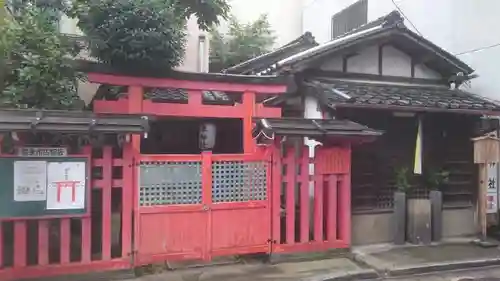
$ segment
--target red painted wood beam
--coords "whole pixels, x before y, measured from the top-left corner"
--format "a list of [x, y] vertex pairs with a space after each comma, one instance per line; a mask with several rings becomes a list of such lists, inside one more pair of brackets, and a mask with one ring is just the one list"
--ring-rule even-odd
[[89, 82], [103, 84], [107, 84], [121, 86], [138, 86], [147, 87], [170, 88], [180, 88], [190, 90], [224, 91], [235, 92], [242, 92], [249, 91], [259, 93], [264, 93], [281, 94], [285, 93], [287, 89], [287, 85], [275, 85], [253, 84], [243, 84], [220, 82], [192, 81], [171, 79], [169, 78], [150, 78], [127, 76], [121, 76], [97, 73], [89, 73], [87, 74]]
[[160, 116], [172, 116], [195, 117], [242, 118], [244, 117], [245, 112], [242, 105], [229, 106], [215, 105], [191, 104], [160, 103], [155, 103], [148, 100], [145, 100], [143, 104], [143, 112], [149, 114]]
[[253, 118], [255, 114], [255, 92], [245, 92], [242, 99], [243, 103], [243, 110], [241, 111], [243, 114], [243, 144], [245, 153], [253, 153], [256, 147], [255, 142], [252, 135], [253, 122]]
[[[190, 104], [162, 103], [155, 103], [144, 99], [142, 110], [142, 113], [150, 114], [160, 116], [172, 116], [195, 117], [244, 118], [243, 106], [239, 104], [234, 106], [216, 105], [198, 105], [194, 106]], [[127, 114], [128, 112], [127, 108], [128, 100], [109, 101], [103, 100], [94, 101], [94, 112], [99, 113], [104, 113]], [[254, 117], [265, 118], [277, 118], [281, 117], [281, 108], [275, 108], [265, 107], [257, 103], [254, 114]]]
[[47, 277], [60, 275], [81, 274], [92, 272], [103, 271], [109, 270], [110, 271], [131, 268], [129, 257], [122, 259], [117, 259], [106, 261], [95, 261], [87, 263], [80, 263], [58, 264], [32, 266], [19, 268], [10, 268], [0, 269], [0, 280], [5, 281], [24, 279], [31, 279], [43, 277]]

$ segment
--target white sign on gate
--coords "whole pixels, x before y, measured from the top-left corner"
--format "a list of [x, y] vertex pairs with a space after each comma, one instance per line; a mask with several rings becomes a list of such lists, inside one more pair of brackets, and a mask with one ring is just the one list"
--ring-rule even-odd
[[14, 161], [14, 201], [21, 202], [38, 201], [42, 201], [46, 200], [46, 188], [47, 184], [46, 171], [46, 167], [47, 163], [44, 161], [23, 161]]
[[51, 210], [64, 209], [85, 209], [86, 185], [86, 166], [85, 162], [49, 162], [47, 168], [48, 177], [47, 196], [47, 209]]
[[497, 164], [495, 163], [491, 163], [487, 164], [487, 182], [485, 183], [487, 186], [487, 213], [496, 213], [498, 210], [498, 183], [497, 168]]

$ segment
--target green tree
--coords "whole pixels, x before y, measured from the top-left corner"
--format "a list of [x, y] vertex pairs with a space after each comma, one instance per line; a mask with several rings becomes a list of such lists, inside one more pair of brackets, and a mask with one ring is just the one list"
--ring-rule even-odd
[[67, 13], [71, 16], [79, 19], [79, 27], [85, 34], [89, 42], [91, 55], [106, 63], [117, 65], [121, 67], [138, 69], [144, 67], [173, 68], [181, 63], [184, 51], [186, 36], [186, 20], [192, 16], [197, 16], [199, 26], [204, 29], [219, 22], [219, 17], [225, 18], [229, 9], [226, 0], [75, 0]]
[[4, 107], [54, 109], [66, 109], [81, 105], [77, 92], [77, 79], [79, 75], [74, 71], [72, 65], [68, 62], [67, 58], [75, 55], [78, 49], [59, 33], [57, 25], [54, 21], [54, 10], [36, 5], [29, 4], [18, 6], [15, 11], [4, 18], [4, 22], [0, 27], [0, 47], [3, 62], [0, 95], [0, 105]]
[[270, 51], [275, 41], [275, 39], [266, 15], [261, 15], [256, 21], [249, 23], [241, 23], [237, 21], [235, 17], [231, 17], [229, 21], [229, 30], [225, 35], [215, 28], [211, 30], [210, 47], [210, 72], [218, 72], [228, 67], [232, 66]]

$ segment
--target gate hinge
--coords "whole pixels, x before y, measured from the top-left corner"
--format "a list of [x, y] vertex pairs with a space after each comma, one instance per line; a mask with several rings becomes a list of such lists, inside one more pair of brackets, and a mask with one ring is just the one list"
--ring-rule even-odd
[[135, 257], [138, 253], [138, 251], [137, 250], [133, 250], [126, 255], [129, 256], [130, 258], [130, 264], [133, 265], [135, 264]]
[[269, 239], [268, 238], [267, 243], [272, 244], [276, 244], [277, 242], [278, 241], [271, 239]]

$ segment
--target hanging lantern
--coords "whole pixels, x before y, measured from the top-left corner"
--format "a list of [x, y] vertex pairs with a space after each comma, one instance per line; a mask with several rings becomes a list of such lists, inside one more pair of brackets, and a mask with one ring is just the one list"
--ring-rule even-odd
[[199, 148], [204, 151], [205, 150], [212, 150], [215, 144], [216, 138], [216, 127], [214, 124], [210, 123], [202, 123], [200, 127], [199, 136]]

